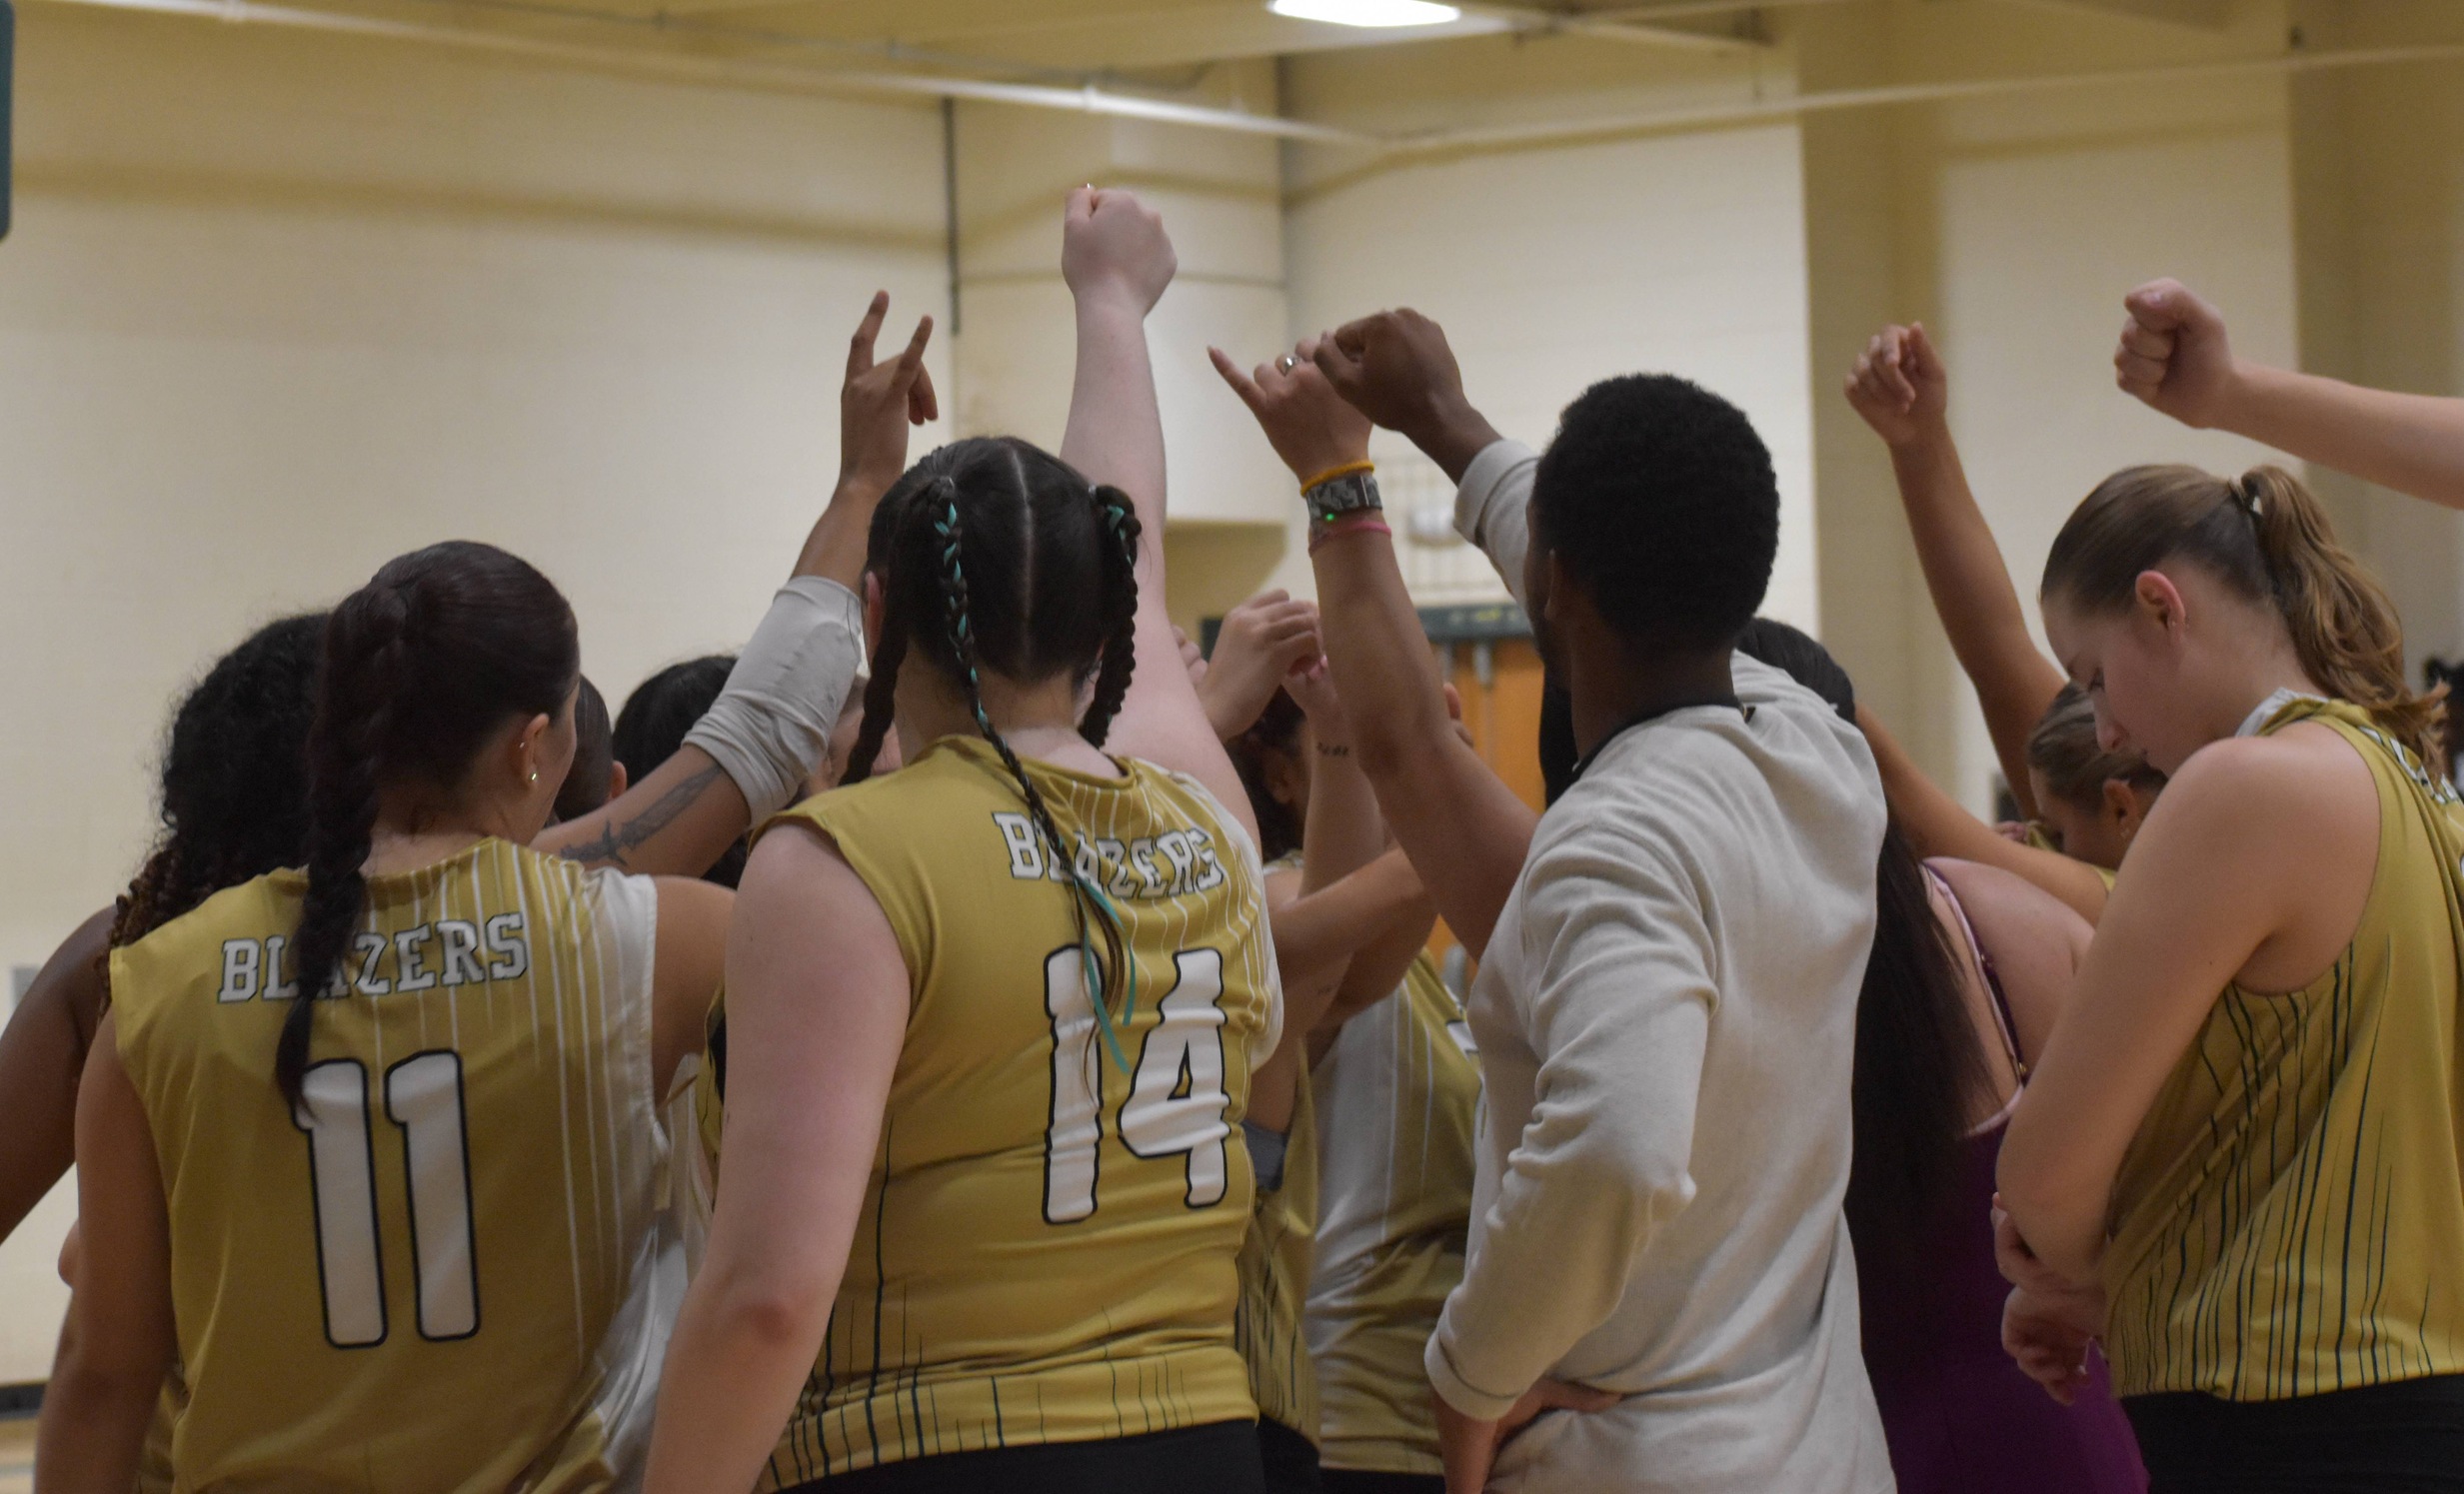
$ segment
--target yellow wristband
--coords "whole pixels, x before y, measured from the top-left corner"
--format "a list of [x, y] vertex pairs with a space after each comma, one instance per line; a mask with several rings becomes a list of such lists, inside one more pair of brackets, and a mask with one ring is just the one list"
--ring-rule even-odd
[[1300, 484], [1300, 490], [1304, 494], [1324, 484], [1346, 476], [1374, 472], [1374, 463], [1364, 459], [1332, 468], [1315, 476]]

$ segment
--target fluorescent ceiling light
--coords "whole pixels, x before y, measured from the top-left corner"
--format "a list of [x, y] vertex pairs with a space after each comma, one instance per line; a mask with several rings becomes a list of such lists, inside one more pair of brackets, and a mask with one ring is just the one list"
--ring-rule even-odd
[[1356, 27], [1391, 28], [1439, 25], [1459, 20], [1461, 13], [1455, 6], [1423, 0], [1270, 0], [1268, 7], [1275, 14], [1291, 18]]

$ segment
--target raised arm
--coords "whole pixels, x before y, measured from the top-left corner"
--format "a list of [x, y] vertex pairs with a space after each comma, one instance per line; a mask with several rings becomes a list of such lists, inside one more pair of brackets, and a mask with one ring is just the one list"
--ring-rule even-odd
[[[1311, 552], [1319, 594], [1320, 637], [1352, 729], [1354, 752], [1385, 819], [1449, 925], [1475, 955], [1482, 949], [1519, 871], [1537, 817], [1451, 728], [1437, 668], [1397, 565], [1390, 535], [1373, 514], [1312, 525]], [[1296, 350], [1288, 368], [1269, 364], [1246, 376], [1218, 349], [1212, 353], [1219, 371], [1259, 421], [1277, 454], [1302, 482], [1365, 460], [1367, 429], [1312, 358], [1328, 357], [1328, 343], [1313, 341]]]
[[938, 417], [937, 397], [922, 359], [934, 325], [924, 317], [901, 356], [877, 363], [874, 349], [890, 303], [878, 293], [852, 339], [842, 396], [842, 469], [832, 498], [802, 546], [793, 574], [740, 656], [723, 693], [676, 753], [622, 795], [591, 814], [553, 826], [534, 843], [571, 859], [638, 872], [699, 876], [755, 823], [798, 799], [815, 768], [829, 757], [829, 741], [862, 657], [862, 606], [858, 599], [873, 511], [905, 469], [909, 429]]
[[69, 935], [42, 966], [0, 1032], [0, 1132], [11, 1139], [0, 1151], [0, 1240], [6, 1239], [67, 1171], [73, 1159], [79, 1077], [102, 1012], [105, 983], [101, 971], [114, 911], [107, 907], [94, 914]]
[[2101, 916], [2107, 896], [2106, 882], [2093, 866], [2069, 856], [2009, 840], [1932, 781], [1868, 708], [1859, 704], [1856, 721], [1872, 748], [1893, 817], [1921, 857], [1955, 857], [2003, 869], [2032, 882], [2092, 923]]
[[1060, 456], [1094, 482], [1119, 488], [1131, 497], [1143, 531], [1136, 632], [1137, 670], [1106, 747], [1119, 753], [1147, 758], [1198, 778], [1255, 842], [1256, 825], [1242, 786], [1179, 658], [1167, 604], [1165, 536], [1167, 517], [1164, 441], [1144, 323], [1177, 272], [1177, 257], [1159, 216], [1128, 192], [1085, 189], [1070, 194], [1065, 223], [1063, 269], [1075, 301], [1078, 346], [1071, 410]]
[[2169, 278], [2140, 287], [2126, 298], [2127, 316], [2114, 360], [2120, 387], [2156, 410], [2193, 427], [2227, 430], [2301, 458], [2434, 503], [2464, 510], [2464, 400], [2393, 393], [2242, 361], [2233, 355], [2224, 321], [2217, 308]]
[[2036, 648], [2000, 551], [1971, 491], [1947, 423], [1947, 373], [1922, 326], [1886, 328], [1874, 337], [1846, 384], [1847, 399], [1890, 450], [1896, 482], [1931, 599], [1961, 667], [1976, 689], [2004, 776], [2026, 817], [2037, 815], [2026, 757], [2026, 742], [2064, 682], [2059, 670]]

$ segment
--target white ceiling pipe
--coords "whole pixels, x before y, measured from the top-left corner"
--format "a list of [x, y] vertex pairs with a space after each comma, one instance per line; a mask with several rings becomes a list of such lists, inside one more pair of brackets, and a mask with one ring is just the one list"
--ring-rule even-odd
[[2169, 84], [2236, 76], [2256, 76], [2425, 61], [2464, 60], [2464, 42], [2298, 53], [2223, 61], [2046, 75], [1939, 81], [1820, 92], [1783, 98], [1567, 120], [1378, 136], [1383, 153], [1405, 155], [1542, 144], [1574, 138], [1709, 129], [1834, 111], [2104, 86]]
[[1335, 144], [1376, 145], [1379, 138], [1337, 127], [1266, 115], [1170, 102], [1086, 87], [1072, 88], [902, 73], [841, 71], [683, 56], [667, 52], [580, 46], [468, 29], [426, 25], [261, 3], [257, 0], [52, 0], [63, 3], [416, 42], [591, 67], [774, 90], [959, 99], [1133, 118], [1216, 130]]
[[2425, 61], [2464, 60], [2464, 43], [2419, 44], [2048, 75], [1941, 81], [1843, 90], [1681, 109], [1465, 129], [1380, 134], [1233, 110], [1188, 105], [1110, 92], [915, 74], [836, 71], [571, 45], [455, 28], [422, 25], [238, 0], [49, 0], [241, 23], [265, 24], [411, 41], [595, 67], [786, 91], [955, 98], [1143, 119], [1202, 128], [1365, 148], [1382, 157], [1539, 145], [1567, 139], [1721, 128], [1824, 112], [2099, 86], [2159, 84]]

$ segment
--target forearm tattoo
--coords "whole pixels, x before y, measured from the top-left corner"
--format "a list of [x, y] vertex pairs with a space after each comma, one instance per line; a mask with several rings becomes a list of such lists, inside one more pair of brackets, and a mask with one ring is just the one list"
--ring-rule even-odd
[[628, 855], [669, 827], [723, 775], [723, 768], [714, 763], [684, 778], [639, 813], [627, 819], [611, 818], [597, 837], [561, 848], [559, 854], [564, 858], [588, 864], [606, 864], [632, 871]]

